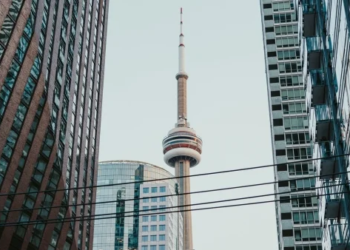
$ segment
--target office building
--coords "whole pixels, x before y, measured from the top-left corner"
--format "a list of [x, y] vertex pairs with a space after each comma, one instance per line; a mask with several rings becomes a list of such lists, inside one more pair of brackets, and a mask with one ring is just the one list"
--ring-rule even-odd
[[[273, 160], [277, 165], [274, 169], [274, 178], [277, 183], [274, 187], [276, 194], [274, 198], [281, 201], [275, 203], [277, 231], [279, 246], [279, 250], [322, 250], [322, 233], [323, 229], [319, 215], [318, 202], [315, 189], [317, 172], [312, 161], [306, 161], [313, 157], [313, 146], [311, 142], [310, 127], [308, 116], [308, 108], [306, 104], [305, 77], [303, 73], [303, 45], [302, 26], [303, 22], [301, 9], [298, 4], [302, 1], [290, 0], [260, 0], [261, 14], [266, 70], [267, 87], [272, 140]], [[305, 161], [298, 163], [291, 163], [296, 161]], [[307, 179], [295, 180], [303, 177]], [[283, 192], [285, 194], [277, 194]]]
[[[173, 178], [173, 175], [161, 168], [147, 163], [135, 161], [120, 161], [100, 162], [98, 172], [98, 185], [108, 185], [107, 187], [97, 187], [96, 208], [96, 215], [99, 219], [95, 221], [94, 245], [93, 250], [183, 250], [182, 233], [182, 217], [177, 208], [177, 196], [175, 193], [175, 187], [176, 179], [153, 181], [148, 180], [168, 178]], [[109, 219], [102, 219], [105, 217]]]
[[307, 102], [309, 113], [310, 132], [313, 146], [313, 158], [322, 158], [314, 162], [319, 176], [317, 183], [319, 199], [320, 220], [323, 230], [323, 250], [333, 249], [338, 250], [344, 250], [350, 248], [350, 233], [349, 229], [350, 213], [348, 168], [349, 164], [349, 116], [350, 112], [349, 79], [349, 17], [350, 13], [348, 1], [303, 0], [301, 4], [301, 9], [304, 21], [302, 30], [304, 51], [304, 68]]
[[[91, 204], [95, 198], [95, 192], [92, 188], [56, 192], [57, 189], [87, 187], [96, 184], [102, 96], [107, 25], [108, 0], [0, 0], [0, 194], [0, 249], [92, 249], [93, 220], [85, 220], [86, 216], [94, 214], [94, 208]], [[60, 223], [65, 218], [68, 223]], [[76, 221], [69, 220], [76, 217]]]

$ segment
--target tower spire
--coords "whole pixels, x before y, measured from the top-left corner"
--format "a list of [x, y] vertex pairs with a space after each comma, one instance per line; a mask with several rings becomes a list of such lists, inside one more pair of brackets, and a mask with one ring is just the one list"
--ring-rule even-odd
[[179, 46], [179, 71], [176, 78], [178, 79], [179, 77], [183, 76], [188, 78], [188, 76], [185, 71], [185, 47], [184, 43], [183, 24], [183, 10], [184, 9], [180, 8], [180, 27]]

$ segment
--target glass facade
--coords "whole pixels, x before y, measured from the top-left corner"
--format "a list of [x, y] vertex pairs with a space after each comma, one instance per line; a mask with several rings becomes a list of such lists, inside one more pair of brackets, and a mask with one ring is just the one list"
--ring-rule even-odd
[[[143, 183], [142, 181], [156, 179], [174, 177], [168, 171], [148, 163], [132, 161], [113, 161], [109, 162], [100, 162], [98, 170], [98, 185], [116, 184], [141, 181], [137, 183], [117, 185], [97, 188], [96, 202], [103, 202], [105, 203], [96, 205], [96, 215], [100, 218], [109, 217], [113, 214], [120, 213], [124, 216], [115, 218], [95, 220], [94, 246], [93, 250], [114, 250], [147, 249], [182, 250], [182, 216], [178, 213], [176, 208], [166, 208], [177, 206], [177, 196], [167, 196], [175, 193], [175, 179], [161, 181], [147, 182]], [[169, 213], [161, 214], [160, 211], [174, 211], [174, 213]]]
[[[92, 249], [93, 221], [80, 221], [61, 223], [62, 219], [81, 218], [91, 215], [95, 209], [92, 204], [96, 192], [90, 187], [81, 191], [73, 190], [57, 193], [55, 189], [74, 188], [80, 186], [87, 187], [96, 184], [96, 171], [99, 146], [100, 123], [102, 96], [108, 0], [14, 0], [0, 2], [0, 100], [0, 193], [9, 195], [0, 197], [0, 246], [4, 249]], [[5, 225], [9, 223], [19, 223], [11, 227]], [[48, 219], [58, 223], [45, 223]], [[28, 193], [20, 196], [16, 192]]]
[[349, 118], [350, 112], [349, 79], [350, 75], [349, 68], [349, 19], [350, 13], [348, 1], [315, 0], [304, 0], [301, 6], [302, 13], [304, 18], [303, 29], [303, 40], [305, 64], [304, 73], [306, 77], [307, 98], [306, 102], [310, 111], [309, 115], [310, 131], [313, 145], [313, 158], [323, 158], [313, 162], [320, 176], [317, 181], [319, 199], [320, 219], [323, 230], [323, 249], [337, 249], [342, 250], [350, 247], [350, 233], [349, 224], [350, 220], [349, 181], [349, 175], [348, 171], [349, 163]]
[[[306, 162], [313, 157], [313, 146], [309, 128], [311, 127], [308, 116], [308, 109], [306, 101], [305, 76], [303, 71], [305, 66], [303, 61], [304, 49], [302, 45], [302, 26], [303, 20], [297, 0], [260, 0], [262, 29], [263, 29], [264, 47], [266, 70], [266, 76], [270, 116], [273, 156], [274, 163], [278, 165], [274, 168], [274, 177], [277, 182], [274, 188], [276, 193], [285, 193], [280, 195], [276, 194], [275, 199], [282, 200], [275, 205], [277, 230], [280, 250], [322, 250], [322, 235], [323, 231], [318, 216], [319, 209], [315, 190], [317, 173], [312, 162]], [[291, 163], [296, 161], [306, 161], [302, 163]], [[303, 177], [308, 178], [303, 180], [294, 180]]]

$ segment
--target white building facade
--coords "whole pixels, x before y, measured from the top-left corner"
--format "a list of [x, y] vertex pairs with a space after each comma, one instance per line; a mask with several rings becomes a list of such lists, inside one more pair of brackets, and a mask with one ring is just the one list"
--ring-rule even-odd
[[[312, 158], [312, 147], [309, 126], [308, 112], [306, 104], [305, 77], [303, 73], [302, 16], [297, 0], [260, 0], [261, 14], [265, 60], [271, 131], [271, 137], [274, 163], [278, 165], [274, 169], [274, 176], [276, 183], [274, 189], [276, 194], [275, 199], [279, 201], [275, 203], [277, 231], [280, 250], [322, 250], [322, 229], [320, 225], [318, 201], [315, 189], [317, 172], [312, 161], [308, 161]], [[304, 161], [298, 163], [295, 161]]]

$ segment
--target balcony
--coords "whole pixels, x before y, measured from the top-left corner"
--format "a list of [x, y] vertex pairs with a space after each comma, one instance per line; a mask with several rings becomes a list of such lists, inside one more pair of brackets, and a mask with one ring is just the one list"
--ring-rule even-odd
[[330, 239], [331, 247], [332, 250], [344, 250], [349, 249], [350, 246], [349, 241], [349, 229], [347, 224], [332, 224], [328, 226], [328, 230]]
[[310, 9], [312, 10], [308, 13], [304, 13], [303, 16], [303, 36], [307, 38], [310, 37], [315, 37], [316, 35], [316, 12], [311, 12], [314, 10], [316, 10], [316, 8], [314, 9]]
[[324, 218], [327, 219], [334, 219], [339, 217], [340, 213], [340, 199], [333, 198], [327, 197], [326, 200], [325, 207], [325, 211]]
[[320, 154], [322, 158], [320, 161], [320, 170], [319, 174], [321, 180], [326, 180], [335, 179], [335, 178], [339, 177], [339, 171], [336, 159], [335, 157], [331, 158], [334, 154], [334, 149], [333, 142], [331, 141], [324, 141], [319, 144]]
[[308, 70], [310, 71], [317, 70], [321, 69], [322, 51], [323, 50], [313, 50], [308, 53]]
[[327, 91], [326, 81], [325, 81], [323, 72], [317, 71], [312, 71], [311, 73], [310, 71], [311, 89], [311, 106], [314, 107], [318, 105], [326, 105]]
[[331, 141], [332, 139], [332, 132], [331, 134], [332, 128], [332, 124], [331, 120], [327, 119], [329, 120], [320, 120], [316, 122], [316, 142], [321, 143], [319, 142]]

